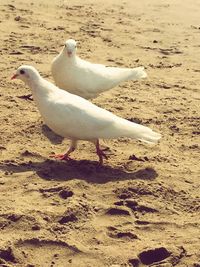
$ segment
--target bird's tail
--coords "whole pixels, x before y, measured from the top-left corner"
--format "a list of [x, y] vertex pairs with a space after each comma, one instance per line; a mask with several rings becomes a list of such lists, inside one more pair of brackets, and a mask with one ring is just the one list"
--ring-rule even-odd
[[144, 71], [144, 67], [139, 67], [131, 69], [131, 74], [130, 78], [131, 80], [135, 80], [143, 78], [146, 78], [147, 77], [147, 73]]
[[144, 126], [142, 128], [142, 125], [138, 125], [141, 126], [139, 131], [138, 130], [138, 129], [133, 131], [133, 132], [128, 134], [127, 137], [129, 137], [148, 143], [157, 143], [161, 137], [161, 134], [158, 133], [154, 131], [149, 128]]
[[161, 137], [161, 134], [158, 133], [154, 131], [148, 127], [132, 122], [122, 119], [121, 121], [117, 123], [116, 127], [119, 133], [120, 130], [122, 135], [123, 136], [135, 139], [148, 143], [157, 143]]
[[137, 139], [144, 142], [149, 143], [157, 143], [161, 137], [161, 134], [158, 133], [154, 131], [147, 127], [146, 127], [147, 129], [146, 130], [141, 132]]

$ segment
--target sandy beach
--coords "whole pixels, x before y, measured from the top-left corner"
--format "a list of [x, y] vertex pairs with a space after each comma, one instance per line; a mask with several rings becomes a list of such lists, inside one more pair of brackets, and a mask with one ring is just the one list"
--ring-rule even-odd
[[[0, 0], [0, 101], [0, 255], [0, 267], [124, 267], [128, 266], [139, 267], [145, 266], [164, 267], [200, 267], [200, 182], [199, 152], [200, 114], [199, 101], [200, 67], [199, 63], [200, 47], [200, 25], [199, 21], [200, 5], [199, 0], [173, 1], [143, 0], [139, 1], [123, 0], [70, 1], [24, 0]], [[126, 119], [143, 124], [162, 134], [162, 138], [158, 145], [149, 145], [126, 138], [107, 141], [109, 158], [102, 167], [98, 167], [98, 159], [93, 145], [87, 142], [80, 142], [77, 150], [72, 154], [73, 161], [65, 162], [49, 159], [51, 152], [60, 153], [67, 149], [69, 141], [58, 136], [45, 126], [32, 98], [30, 89], [20, 81], [9, 79], [20, 65], [25, 64], [35, 66], [44, 77], [53, 83], [50, 69], [51, 61], [61, 50], [65, 41], [70, 38], [77, 40], [79, 56], [92, 62], [121, 67], [133, 67], [144, 66], [149, 78], [136, 81], [126, 82], [102, 94], [92, 102]]]

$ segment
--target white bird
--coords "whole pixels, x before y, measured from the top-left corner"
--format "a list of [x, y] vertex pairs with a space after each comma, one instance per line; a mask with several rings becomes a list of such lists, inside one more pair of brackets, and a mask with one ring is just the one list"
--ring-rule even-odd
[[65, 137], [71, 140], [71, 144], [69, 149], [65, 154], [59, 155], [54, 155], [54, 157], [63, 160], [69, 160], [69, 154], [75, 150], [78, 140], [86, 140], [95, 144], [96, 148], [96, 152], [99, 157], [100, 164], [103, 164], [103, 158], [108, 158], [99, 146], [99, 139], [109, 139], [121, 137], [128, 137], [150, 143], [156, 143], [161, 138], [160, 134], [153, 131], [149, 128], [129, 121], [115, 115], [110, 112], [95, 105], [82, 97], [69, 93], [57, 87], [53, 84], [41, 77], [38, 71], [32, 66], [23, 65], [17, 69], [16, 74], [11, 78], [13, 79], [17, 78], [23, 81], [31, 88], [34, 99], [42, 117], [47, 126], [60, 136]]
[[144, 71], [144, 67], [130, 68], [108, 67], [104, 65], [91, 63], [82, 59], [76, 55], [76, 40], [70, 39], [66, 41], [63, 50], [54, 58], [52, 62], [51, 69], [52, 75], [57, 86], [71, 93], [78, 95], [87, 99], [91, 99], [97, 97], [101, 93], [114, 87], [118, 85], [119, 83], [130, 80], [136, 80], [147, 76], [146, 72]]

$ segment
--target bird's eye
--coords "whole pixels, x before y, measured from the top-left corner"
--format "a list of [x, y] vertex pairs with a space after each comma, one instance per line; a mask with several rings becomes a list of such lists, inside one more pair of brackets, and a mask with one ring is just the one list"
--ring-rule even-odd
[[24, 70], [20, 70], [20, 74], [23, 74], [21, 75], [25, 74], [25, 71]]

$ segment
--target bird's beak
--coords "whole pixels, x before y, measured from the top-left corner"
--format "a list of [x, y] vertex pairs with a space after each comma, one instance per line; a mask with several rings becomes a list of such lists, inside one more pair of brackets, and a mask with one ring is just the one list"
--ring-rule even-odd
[[11, 80], [16, 79], [18, 76], [18, 74], [14, 74], [11, 78]]
[[67, 51], [68, 56], [71, 57], [72, 56], [72, 52], [71, 51]]

